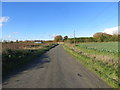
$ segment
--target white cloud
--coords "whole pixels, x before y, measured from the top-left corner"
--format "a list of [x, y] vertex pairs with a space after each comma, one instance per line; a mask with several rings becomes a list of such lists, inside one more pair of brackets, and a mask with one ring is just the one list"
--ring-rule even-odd
[[75, 36], [71, 34], [67, 37], [73, 38]]
[[117, 29], [120, 28], [120, 26], [118, 27], [108, 28], [104, 29], [103, 33], [112, 34], [110, 35], [117, 34], [117, 35], [120, 34], [120, 31]]
[[3, 25], [3, 23], [8, 21], [9, 19], [9, 17], [4, 17], [6, 16], [0, 18], [0, 29]]
[[18, 32], [13, 32], [13, 34], [18, 34]]
[[3, 26], [0, 22], [0, 27], [2, 27]]
[[0, 18], [0, 23], [7, 22], [9, 19], [9, 17], [4, 17], [6, 16]]
[[11, 35], [9, 35], [7, 36], [8, 40], [11, 38]]

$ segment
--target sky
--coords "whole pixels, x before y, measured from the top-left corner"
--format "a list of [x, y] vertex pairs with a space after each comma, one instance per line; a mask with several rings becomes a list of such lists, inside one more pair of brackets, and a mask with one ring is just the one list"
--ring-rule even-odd
[[2, 0], [2, 2], [119, 2], [119, 0]]
[[2, 5], [2, 16], [0, 19], [0, 28], [2, 28], [2, 39], [5, 40], [53, 40], [56, 35], [68, 36], [68, 37], [72, 38], [74, 34], [74, 31], [75, 29], [76, 37], [90, 37], [94, 34], [98, 32], [106, 32], [112, 34], [113, 31], [117, 29], [118, 25], [118, 3], [116, 2], [3, 2]]

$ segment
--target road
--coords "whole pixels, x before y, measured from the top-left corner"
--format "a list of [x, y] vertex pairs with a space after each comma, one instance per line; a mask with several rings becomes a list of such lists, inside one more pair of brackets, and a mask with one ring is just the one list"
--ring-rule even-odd
[[44, 54], [31, 62], [25, 65], [21, 68], [20, 68], [15, 71], [11, 72], [11, 74], [7, 77], [3, 79], [3, 88], [109, 88], [109, 86], [95, 74], [89, 70], [81, 64], [80, 63], [80, 62], [76, 60], [70, 55], [65, 51], [61, 45], [59, 45]]

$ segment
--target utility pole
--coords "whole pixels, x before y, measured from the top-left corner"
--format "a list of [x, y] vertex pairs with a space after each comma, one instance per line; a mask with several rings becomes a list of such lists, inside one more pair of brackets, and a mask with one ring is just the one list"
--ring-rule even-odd
[[75, 29], [74, 31], [74, 47], [75, 45]]

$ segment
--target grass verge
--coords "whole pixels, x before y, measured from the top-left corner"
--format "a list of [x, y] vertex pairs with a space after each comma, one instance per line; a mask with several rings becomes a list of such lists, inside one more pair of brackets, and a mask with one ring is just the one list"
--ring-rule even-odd
[[85, 55], [90, 57], [90, 58], [98, 60], [103, 62], [107, 64], [110, 64], [111, 66], [116, 68], [117, 70], [118, 66], [118, 54], [113, 55], [115, 54], [111, 53], [109, 53], [101, 51], [90, 49], [78, 46], [77, 44], [76, 47], [80, 52], [81, 50], [81, 54], [87, 54]]
[[120, 87], [120, 83], [117, 77], [115, 77], [113, 76], [117, 76], [118, 72], [118, 70], [117, 70], [113, 67], [110, 65], [106, 64], [101, 61], [95, 60], [96, 59], [91, 59], [91, 58], [86, 56], [74, 51], [75, 50], [71, 50], [70, 48], [67, 47], [69, 46], [63, 45], [63, 48], [69, 53], [77, 59], [84, 65], [94, 72], [109, 85], [112, 87], [117, 88], [119, 88]]

